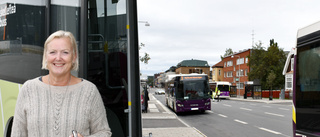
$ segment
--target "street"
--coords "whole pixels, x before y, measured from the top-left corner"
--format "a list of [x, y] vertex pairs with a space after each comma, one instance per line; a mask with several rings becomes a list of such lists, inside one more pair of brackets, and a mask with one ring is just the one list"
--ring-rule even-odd
[[[235, 100], [223, 100], [219, 102], [214, 101], [211, 105], [212, 110], [204, 113], [200, 113], [196, 112], [186, 113], [177, 115], [178, 119], [187, 126], [192, 127], [196, 129], [206, 136], [227, 136], [231, 137], [236, 136], [244, 137], [249, 136], [258, 136], [262, 137], [277, 136], [281, 137], [286, 136], [292, 136], [292, 108], [291, 103], [281, 103], [275, 104], [271, 103], [251, 102]], [[165, 106], [165, 95], [157, 95], [153, 94], [153, 90], [149, 90], [151, 94]]]

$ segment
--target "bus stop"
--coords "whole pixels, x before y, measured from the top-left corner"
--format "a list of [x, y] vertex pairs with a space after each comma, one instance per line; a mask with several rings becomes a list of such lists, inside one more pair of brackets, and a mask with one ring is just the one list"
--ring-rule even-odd
[[249, 82], [245, 84], [245, 88], [244, 99], [247, 99], [247, 97], [252, 97], [254, 99], [262, 99], [262, 94], [261, 85], [259, 84], [254, 84], [254, 82]]

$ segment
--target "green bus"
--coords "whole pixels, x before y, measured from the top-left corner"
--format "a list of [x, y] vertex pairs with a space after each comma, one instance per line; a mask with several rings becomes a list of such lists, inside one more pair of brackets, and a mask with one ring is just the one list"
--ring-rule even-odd
[[79, 47], [79, 72], [73, 72], [73, 75], [86, 79], [94, 83], [98, 88], [102, 96], [106, 110], [109, 124], [112, 131], [112, 135], [116, 137], [138, 136], [142, 136], [141, 120], [141, 116], [139, 76], [139, 65], [137, 25], [137, 4], [136, 0], [28, 0], [24, 1], [20, 0], [0, 0], [0, 106], [1, 110], [0, 117], [0, 136], [10, 136], [12, 119], [14, 112], [17, 96], [22, 85], [25, 81], [39, 76], [48, 74], [49, 73], [41, 68], [44, 41], [50, 34], [58, 30], [65, 30], [73, 33]]

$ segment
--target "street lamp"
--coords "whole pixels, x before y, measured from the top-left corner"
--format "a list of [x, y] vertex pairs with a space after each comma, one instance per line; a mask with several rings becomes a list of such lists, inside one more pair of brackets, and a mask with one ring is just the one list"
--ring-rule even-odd
[[138, 21], [138, 23], [145, 23], [145, 26], [149, 26], [151, 25], [147, 22], [149, 21]]
[[231, 58], [235, 58], [233, 57], [236, 56], [239, 58], [239, 65], [238, 63], [239, 67], [239, 72], [238, 74], [239, 80], [238, 79], [239, 87], [238, 90], [239, 88], [238, 92], [239, 90], [238, 95], [240, 98], [240, 86], [241, 88], [240, 83], [240, 76], [241, 78], [240, 71], [240, 56], [238, 55], [232, 55]]

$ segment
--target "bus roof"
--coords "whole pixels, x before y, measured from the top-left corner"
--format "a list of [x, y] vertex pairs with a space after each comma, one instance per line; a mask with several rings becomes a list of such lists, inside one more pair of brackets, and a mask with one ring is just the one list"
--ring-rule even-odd
[[175, 74], [167, 75], [165, 81], [166, 82], [167, 82], [175, 78], [175, 77], [186, 76], [207, 76], [207, 74], [200, 74], [196, 73], [192, 73], [190, 74]]
[[316, 22], [305, 27], [299, 29], [297, 34], [297, 38], [299, 38], [312, 33], [317, 31], [320, 30], [320, 21], [319, 21], [317, 22]]
[[226, 81], [217, 81], [215, 82], [209, 82], [209, 84], [212, 83], [216, 83], [218, 85], [231, 85], [231, 83]]

